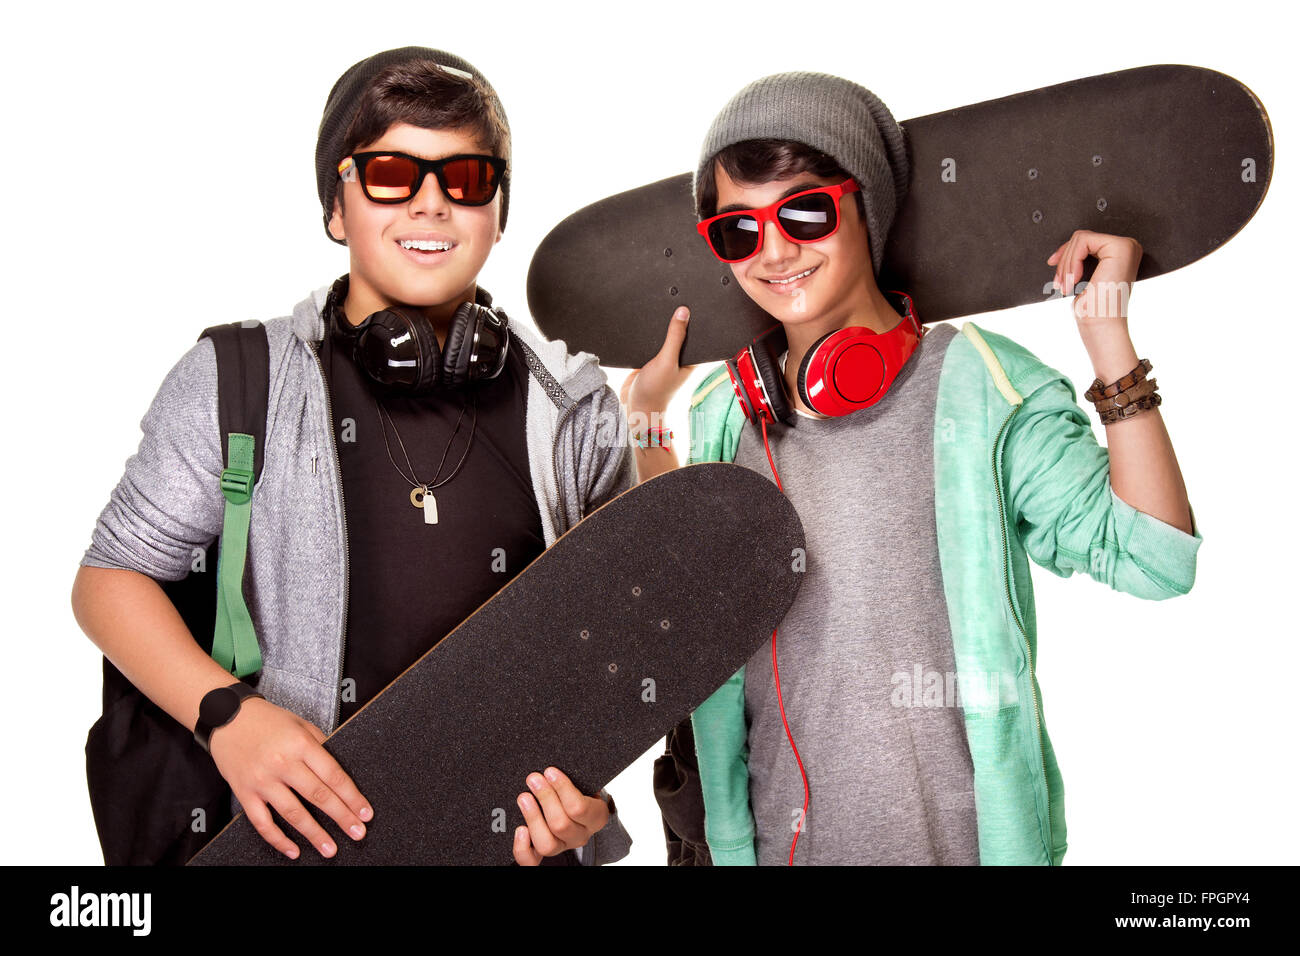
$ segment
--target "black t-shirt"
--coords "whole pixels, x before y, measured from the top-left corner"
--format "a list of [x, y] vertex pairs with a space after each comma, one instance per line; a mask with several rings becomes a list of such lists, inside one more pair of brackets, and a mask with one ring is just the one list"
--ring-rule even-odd
[[[518, 349], [512, 347], [500, 376], [473, 386], [474, 405], [466, 408], [469, 391], [443, 392], [417, 398], [394, 397], [372, 383], [358, 367], [337, 323], [345, 320], [326, 316], [327, 332], [319, 354], [330, 394], [343, 483], [348, 541], [349, 588], [340, 721], [345, 720], [499, 590], [544, 550], [545, 544], [527, 456], [525, 418], [529, 373]], [[445, 450], [447, 455], [436, 481], [456, 474], [435, 491], [438, 523], [426, 524], [425, 512], [411, 503], [412, 484], [397, 469], [425, 483], [432, 483]], [[469, 442], [469, 451], [458, 471], [454, 471]], [[376, 397], [386, 413], [381, 426]]]

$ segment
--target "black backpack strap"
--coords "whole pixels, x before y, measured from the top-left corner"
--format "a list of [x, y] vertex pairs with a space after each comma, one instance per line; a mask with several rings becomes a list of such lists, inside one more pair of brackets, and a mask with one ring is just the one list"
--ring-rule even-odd
[[243, 595], [252, 494], [262, 469], [269, 393], [269, 348], [265, 327], [259, 322], [254, 321], [210, 327], [200, 336], [212, 339], [217, 358], [219, 415], [224, 467], [221, 477], [221, 489], [226, 501], [217, 573], [217, 605], [212, 657], [235, 676], [244, 677], [261, 669], [262, 661], [256, 635]]
[[210, 337], [216, 350], [219, 397], [219, 421], [221, 429], [221, 445], [226, 466], [230, 467], [228, 448], [230, 433], [248, 434], [254, 437], [254, 482], [261, 475], [269, 394], [269, 349], [265, 327], [260, 321], [216, 325], [205, 330], [199, 338]]

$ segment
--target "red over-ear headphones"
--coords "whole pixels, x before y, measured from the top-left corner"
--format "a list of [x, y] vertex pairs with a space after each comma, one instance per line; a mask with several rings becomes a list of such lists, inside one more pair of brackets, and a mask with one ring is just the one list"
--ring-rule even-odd
[[[805, 405], [824, 416], [842, 416], [880, 402], [926, 333], [915, 314], [911, 298], [904, 293], [892, 291], [885, 294], [896, 297], [903, 316], [893, 329], [880, 334], [863, 327], [848, 327], [825, 335], [808, 350], [802, 361], [797, 379], [798, 394]], [[787, 348], [783, 325], [778, 324], [756, 337], [750, 345], [725, 363], [744, 414], [750, 423], [772, 422], [793, 423], [796, 412], [787, 397], [778, 357]]]

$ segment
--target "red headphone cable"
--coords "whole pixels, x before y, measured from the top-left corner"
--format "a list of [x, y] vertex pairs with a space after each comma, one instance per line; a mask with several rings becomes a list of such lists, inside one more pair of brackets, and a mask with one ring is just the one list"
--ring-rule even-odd
[[764, 445], [768, 460], [773, 472], [774, 477], [779, 491], [784, 495], [784, 490], [776, 470], [768, 442], [767, 430], [766, 426], [767, 422], [766, 416], [760, 418]]
[[[774, 628], [772, 636], [772, 663], [779, 708], [784, 728], [800, 771], [804, 788], [804, 803], [799, 822], [790, 850], [789, 865], [793, 866], [796, 846], [806, 820], [810, 797], [809, 785], [805, 769], [789, 728], [785, 713], [779, 679], [779, 671], [777, 661], [777, 629]], [[764, 446], [778, 489], [785, 494], [775, 466], [768, 441], [765, 417], [761, 421]]]

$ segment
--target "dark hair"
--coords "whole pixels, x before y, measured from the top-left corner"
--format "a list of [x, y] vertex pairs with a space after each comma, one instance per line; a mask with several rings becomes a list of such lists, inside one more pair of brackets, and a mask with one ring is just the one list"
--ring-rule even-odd
[[[379, 139], [395, 124], [403, 123], [427, 129], [464, 131], [475, 137], [486, 152], [510, 162], [511, 147], [509, 130], [491, 89], [472, 75], [447, 70], [433, 60], [415, 60], [394, 65], [378, 73], [362, 93], [355, 115], [345, 134], [340, 154], [332, 159], [337, 163], [360, 147]], [[502, 203], [501, 217], [504, 228], [505, 207]], [[508, 164], [503, 183], [508, 180], [510, 173]], [[342, 190], [337, 194], [342, 202]]]
[[[830, 156], [796, 141], [767, 138], [742, 141], [725, 148], [713, 156], [700, 174], [696, 185], [697, 215], [701, 221], [716, 214], [718, 194], [714, 169], [716, 160], [734, 181], [747, 185], [755, 185], [804, 173], [823, 178], [850, 179], [851, 175]], [[854, 194], [862, 220], [866, 222], [865, 207], [861, 193]]]

